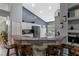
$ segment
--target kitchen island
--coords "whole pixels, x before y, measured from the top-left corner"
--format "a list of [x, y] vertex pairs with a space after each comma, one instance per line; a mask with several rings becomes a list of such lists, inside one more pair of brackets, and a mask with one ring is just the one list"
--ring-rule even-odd
[[23, 37], [23, 36], [19, 38], [16, 38], [16, 42], [21, 45], [32, 45], [33, 53], [34, 56], [44, 56], [46, 51], [47, 46], [50, 45], [55, 45], [56, 44], [56, 40], [55, 37], [49, 38], [51, 37], [35, 37], [37, 38], [29, 37]]
[[41, 44], [49, 43], [53, 44], [54, 43], [55, 45], [56, 41], [56, 38], [54, 37], [35, 37], [37, 38], [29, 37], [23, 37], [23, 36], [19, 38], [16, 37], [16, 41], [21, 44], [39, 44], [43, 43]]

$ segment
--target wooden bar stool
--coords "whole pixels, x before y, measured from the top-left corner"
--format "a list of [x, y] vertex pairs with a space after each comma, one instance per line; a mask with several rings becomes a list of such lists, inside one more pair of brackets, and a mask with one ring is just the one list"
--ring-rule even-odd
[[16, 56], [19, 56], [19, 52], [18, 54], [20, 47], [20, 46], [16, 41], [16, 39], [14, 39], [14, 44], [9, 45], [4, 43], [4, 46], [7, 50], [7, 56], [11, 55], [10, 54], [10, 50], [13, 49], [14, 49]]
[[58, 51], [60, 47], [56, 45], [48, 45], [47, 49], [46, 50], [46, 55], [49, 55], [47, 56], [52, 55], [57, 56], [58, 55]]
[[24, 56], [32, 56], [33, 54], [33, 52], [32, 45], [21, 45], [21, 55]]
[[18, 52], [17, 48], [15, 44], [11, 44], [13, 45], [7, 45], [3, 46], [7, 49], [7, 56], [11, 55], [10, 54], [10, 50], [12, 49], [15, 49], [15, 53], [17, 57], [18, 56]]
[[2, 37], [0, 35], [0, 45], [1, 43], [4, 47], [5, 48], [7, 49], [7, 54], [5, 55], [9, 56], [10, 55], [10, 51], [11, 49], [15, 49], [15, 54], [18, 55], [18, 52], [16, 51], [17, 49], [16, 48], [16, 44], [8, 45], [6, 43]]
[[79, 48], [74, 48], [74, 54], [75, 56], [79, 56]]
[[62, 44], [62, 48], [64, 48], [68, 49], [68, 54], [69, 56], [73, 56], [73, 52], [74, 46], [73, 46], [69, 44]]

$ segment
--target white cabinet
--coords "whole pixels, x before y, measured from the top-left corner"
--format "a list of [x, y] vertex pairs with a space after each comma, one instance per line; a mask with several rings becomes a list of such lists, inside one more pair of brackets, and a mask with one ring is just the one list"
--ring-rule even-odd
[[22, 22], [22, 29], [32, 29], [32, 26], [39, 26], [41, 25], [30, 23]]
[[27, 30], [32, 29], [32, 26], [40, 26], [40, 37], [46, 37], [46, 28], [44, 27], [45, 28], [41, 28], [41, 25], [30, 23], [22, 22], [22, 29], [29, 29]]
[[40, 37], [46, 37], [46, 28], [40, 28]]
[[32, 29], [32, 26], [40, 26], [40, 37], [46, 37], [46, 28], [41, 28], [41, 25], [30, 23], [22, 22], [22, 29], [29, 29], [27, 30]]
[[28, 23], [22, 22], [22, 29], [32, 29], [31, 25], [32, 27], [32, 24]]

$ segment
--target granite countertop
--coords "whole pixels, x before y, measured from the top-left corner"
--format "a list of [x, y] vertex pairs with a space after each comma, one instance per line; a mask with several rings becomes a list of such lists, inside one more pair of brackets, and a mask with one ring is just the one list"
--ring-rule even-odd
[[44, 44], [42, 43], [49, 45], [47, 44], [51, 45], [49, 44], [55, 44], [56, 40], [54, 36], [53, 38], [42, 37], [38, 38], [40, 37], [35, 38], [31, 37], [22, 37], [18, 39], [17, 37], [16, 40], [18, 43], [24, 44], [22, 45], [27, 44], [34, 44], [32, 45]]
[[25, 41], [26, 40], [27, 41], [28, 40], [33, 40], [31, 41], [35, 40], [33, 41], [38, 40], [55, 40], [55, 37], [35, 37], [37, 38], [31, 37], [27, 37], [23, 36], [20, 38], [16, 38], [16, 40], [20, 40]]

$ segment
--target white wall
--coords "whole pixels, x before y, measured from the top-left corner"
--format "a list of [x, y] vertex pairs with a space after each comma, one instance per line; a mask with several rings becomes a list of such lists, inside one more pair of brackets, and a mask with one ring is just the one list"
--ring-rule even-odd
[[59, 30], [60, 32], [60, 18], [61, 17], [57, 16], [55, 18], [55, 26], [56, 34]]
[[[61, 3], [60, 6], [60, 15], [62, 20], [63, 16], [66, 16], [67, 18], [68, 12], [68, 3]], [[61, 30], [63, 30], [62, 33], [63, 37], [66, 36], [68, 36], [68, 21], [66, 18], [67, 21], [65, 22], [64, 23], [64, 28]]]
[[68, 8], [68, 3], [60, 3], [60, 16], [67, 16]]
[[55, 19], [55, 25], [56, 35], [58, 31], [59, 33], [60, 31], [60, 38], [62, 39], [65, 35], [66, 34], [62, 31], [64, 31], [62, 27], [61, 29], [62, 25], [59, 23], [61, 23], [60, 19], [61, 20], [60, 16], [56, 16]]

